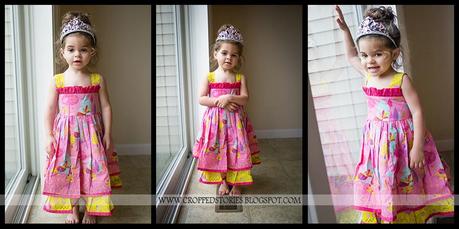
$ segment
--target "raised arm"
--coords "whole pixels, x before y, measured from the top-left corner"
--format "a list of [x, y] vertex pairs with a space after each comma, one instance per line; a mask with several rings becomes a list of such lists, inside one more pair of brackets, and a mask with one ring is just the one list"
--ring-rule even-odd
[[354, 42], [348, 26], [347, 25], [344, 19], [344, 17], [341, 10], [338, 5], [337, 7], [336, 5], [336, 9], [338, 16], [336, 20], [339, 27], [343, 32], [344, 39], [345, 53], [347, 61], [360, 73], [364, 76], [366, 75], [365, 69], [363, 67], [359, 58], [357, 49]]

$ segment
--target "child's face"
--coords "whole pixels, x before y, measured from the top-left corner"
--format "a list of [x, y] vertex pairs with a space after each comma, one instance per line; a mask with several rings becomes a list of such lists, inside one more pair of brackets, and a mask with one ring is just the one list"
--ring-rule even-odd
[[76, 70], [80, 70], [84, 68], [90, 61], [95, 52], [95, 50], [91, 47], [90, 42], [86, 37], [80, 34], [71, 34], [66, 37], [64, 41], [65, 45], [64, 49], [60, 49], [62, 54], [70, 68], [72, 68]]
[[399, 53], [399, 49], [392, 50], [384, 46], [384, 42], [380, 39], [376, 38], [363, 38], [359, 40], [359, 51], [360, 49], [359, 55], [363, 66], [370, 75], [375, 76], [380, 76], [387, 72], [387, 71], [392, 70], [391, 64], [395, 61]]
[[224, 70], [230, 70], [234, 69], [237, 65], [239, 60], [239, 50], [237, 46], [237, 45], [230, 43], [223, 43], [218, 51], [214, 52], [214, 58], [217, 60], [218, 66]]

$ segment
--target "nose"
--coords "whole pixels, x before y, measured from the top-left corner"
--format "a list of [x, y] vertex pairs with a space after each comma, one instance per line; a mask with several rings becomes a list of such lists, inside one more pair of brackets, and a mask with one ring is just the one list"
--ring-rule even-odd
[[374, 63], [375, 62], [375, 58], [370, 56], [368, 58], [368, 62], [370, 63]]

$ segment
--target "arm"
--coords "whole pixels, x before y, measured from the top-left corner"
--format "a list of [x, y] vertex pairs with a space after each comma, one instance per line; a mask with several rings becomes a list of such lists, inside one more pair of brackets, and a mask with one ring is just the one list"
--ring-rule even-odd
[[413, 119], [414, 131], [414, 139], [412, 148], [410, 152], [410, 168], [423, 168], [424, 162], [424, 130], [425, 132], [424, 119], [422, 113], [421, 105], [416, 91], [414, 87], [411, 82], [410, 78], [405, 75], [404, 76], [402, 87], [403, 94], [406, 101], [412, 114]]
[[364, 76], [366, 75], [366, 74], [365, 70], [361, 64], [360, 58], [358, 56], [358, 52], [349, 29], [344, 19], [344, 17], [341, 10], [338, 5], [337, 7], [336, 5], [336, 10], [338, 14], [338, 18], [336, 20], [338, 24], [338, 25], [343, 32], [344, 39], [345, 53], [346, 58], [349, 63], [360, 73]]
[[211, 107], [215, 106], [216, 100], [216, 98], [213, 98], [209, 97], [209, 89], [207, 75], [203, 81], [202, 80], [201, 88], [199, 94], [199, 104], [205, 106]]
[[99, 97], [101, 105], [102, 116], [104, 128], [104, 134], [103, 139], [106, 151], [111, 151], [112, 149], [112, 139], [111, 135], [112, 119], [112, 114], [111, 105], [109, 99], [107, 84], [107, 83], [101, 75], [100, 78], [100, 86]]
[[54, 78], [53, 78], [50, 83], [46, 104], [45, 111], [45, 131], [46, 147], [46, 151], [48, 154], [52, 151], [52, 147], [56, 148], [56, 143], [54, 139], [53, 129], [53, 125], [54, 121], [57, 111], [57, 103], [58, 95], [56, 91], [56, 87], [55, 83]]

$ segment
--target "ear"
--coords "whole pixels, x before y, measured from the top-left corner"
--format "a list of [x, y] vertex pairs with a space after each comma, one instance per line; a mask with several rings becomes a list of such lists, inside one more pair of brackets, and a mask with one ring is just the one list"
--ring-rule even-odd
[[217, 51], [214, 51], [214, 57], [216, 60], [217, 56]]
[[395, 61], [398, 57], [400, 54], [400, 48], [397, 48], [393, 50], [392, 53], [392, 59]]

